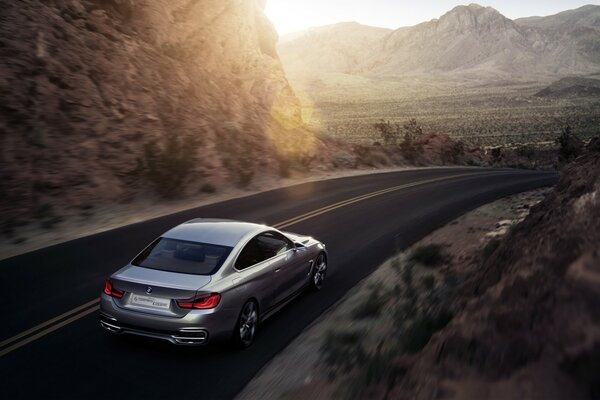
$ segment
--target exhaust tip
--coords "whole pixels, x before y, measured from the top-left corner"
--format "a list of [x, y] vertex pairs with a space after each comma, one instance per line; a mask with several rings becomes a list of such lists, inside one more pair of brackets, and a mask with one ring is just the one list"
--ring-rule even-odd
[[100, 322], [100, 326], [106, 330], [112, 333], [121, 333], [123, 329], [120, 327], [111, 323], [107, 323], [107, 322], [101, 320]]
[[205, 329], [185, 328], [180, 330], [178, 334], [171, 336], [176, 343], [181, 344], [196, 345], [203, 344], [207, 341], [208, 333]]

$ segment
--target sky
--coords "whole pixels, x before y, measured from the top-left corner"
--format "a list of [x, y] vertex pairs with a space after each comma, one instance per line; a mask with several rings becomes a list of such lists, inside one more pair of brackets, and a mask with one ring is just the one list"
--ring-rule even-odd
[[[395, 29], [404, 26], [410, 26], [439, 17], [454, 7], [461, 4], [468, 4], [473, 1], [468, 0], [462, 3], [455, 0], [344, 0], [268, 0], [265, 12], [275, 26], [280, 35], [302, 30], [312, 27], [325, 25], [348, 21], [355, 21], [365, 25], [384, 27]], [[522, 17], [551, 15], [562, 11], [579, 7], [588, 4], [600, 5], [600, 0], [491, 0], [478, 2], [480, 5], [493, 7], [510, 19]]]

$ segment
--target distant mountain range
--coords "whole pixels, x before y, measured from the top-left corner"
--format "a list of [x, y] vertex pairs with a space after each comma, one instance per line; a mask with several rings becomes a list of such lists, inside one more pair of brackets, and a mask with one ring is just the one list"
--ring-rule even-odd
[[535, 17], [510, 20], [493, 8], [472, 4], [456, 7], [439, 18], [413, 26], [392, 30], [361, 25], [357, 23], [342, 23], [313, 29], [282, 38], [278, 50], [288, 74], [307, 73], [339, 73], [374, 76], [398, 76], [415, 75], [505, 78], [512, 77], [554, 77], [600, 73], [600, 6], [590, 5], [546, 17]]

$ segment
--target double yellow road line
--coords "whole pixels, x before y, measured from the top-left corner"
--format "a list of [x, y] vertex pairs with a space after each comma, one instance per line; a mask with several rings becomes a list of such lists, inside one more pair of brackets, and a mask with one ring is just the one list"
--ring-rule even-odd
[[[58, 316], [0, 342], [0, 357], [63, 327], [99, 309], [99, 298], [97, 298]], [[303, 221], [352, 204], [396, 191], [452, 179], [493, 174], [497, 174], [501, 172], [483, 173], [466, 173], [431, 179], [400, 185], [358, 196], [323, 207], [273, 225], [276, 229], [283, 229]]]

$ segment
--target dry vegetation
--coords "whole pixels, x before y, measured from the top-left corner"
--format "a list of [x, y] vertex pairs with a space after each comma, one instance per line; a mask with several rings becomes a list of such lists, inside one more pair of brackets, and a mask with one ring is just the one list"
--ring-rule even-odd
[[534, 95], [548, 83], [494, 83], [487, 85], [479, 85], [467, 82], [451, 84], [447, 83], [427, 83], [417, 80], [371, 80], [363, 78], [336, 75], [328, 78], [328, 85], [316, 80], [292, 79], [293, 86], [309, 94], [304, 96], [305, 115], [311, 115], [309, 124], [316, 129], [320, 129], [325, 135], [355, 143], [371, 143], [378, 139], [372, 125], [382, 119], [403, 123], [413, 117], [423, 126], [424, 133], [445, 133], [458, 140], [483, 147], [512, 146], [523, 144], [550, 145], [565, 125], [570, 125], [575, 133], [585, 141], [600, 134], [600, 100], [599, 96], [567, 98], [542, 98]]

